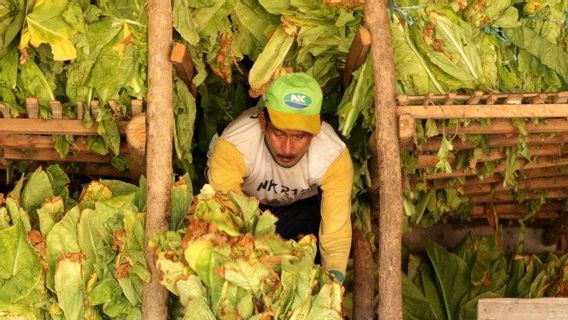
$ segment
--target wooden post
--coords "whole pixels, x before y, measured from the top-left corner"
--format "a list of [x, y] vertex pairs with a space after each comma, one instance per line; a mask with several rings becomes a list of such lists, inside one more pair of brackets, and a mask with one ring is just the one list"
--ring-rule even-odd
[[143, 320], [166, 320], [168, 316], [167, 300], [168, 294], [165, 288], [159, 284], [160, 275], [155, 265], [153, 252], [148, 247], [148, 243], [155, 232], [167, 230], [169, 225], [170, 197], [172, 174], [173, 115], [172, 94], [173, 90], [172, 75], [172, 68], [169, 58], [172, 41], [172, 12], [171, 1], [149, 0], [147, 6], [148, 18], [148, 83], [147, 106], [147, 178], [148, 182], [146, 223], [145, 228], [145, 251], [146, 259], [152, 273], [151, 282], [144, 285], [142, 306]]
[[342, 80], [343, 87], [347, 89], [347, 87], [351, 81], [352, 76], [352, 72], [359, 68], [364, 62], [370, 48], [371, 37], [368, 30], [364, 26], [360, 26], [352, 42], [347, 58], [345, 68], [343, 71]]
[[145, 114], [138, 114], [129, 121], [126, 132], [126, 137], [128, 148], [128, 160], [129, 176], [133, 181], [137, 181], [144, 172], [146, 164], [145, 149], [146, 151], [146, 118]]
[[375, 90], [375, 114], [376, 118], [375, 127], [378, 128], [376, 145], [378, 158], [380, 208], [379, 213], [379, 260], [378, 293], [379, 297], [378, 312], [379, 319], [387, 319], [392, 320], [403, 319], [401, 273], [401, 248], [403, 219], [400, 147], [398, 136], [396, 108], [396, 86], [393, 49], [387, 0], [371, 0], [366, 2], [366, 13], [367, 25], [371, 33], [371, 51], [375, 68], [374, 74]]
[[354, 226], [353, 231], [353, 249], [354, 271], [353, 310], [354, 320], [370, 320], [374, 319], [374, 310], [373, 312], [375, 294], [374, 285], [374, 273], [373, 253], [369, 241], [361, 230]]
[[170, 57], [170, 59], [178, 77], [182, 79], [194, 97], [196, 97], [197, 93], [197, 87], [192, 83], [195, 73], [195, 69], [187, 46], [182, 43], [176, 42], [173, 47]]

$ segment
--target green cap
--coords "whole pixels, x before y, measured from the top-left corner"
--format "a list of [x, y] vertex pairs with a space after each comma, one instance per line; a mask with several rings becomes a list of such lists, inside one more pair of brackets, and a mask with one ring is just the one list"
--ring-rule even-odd
[[265, 104], [268, 110], [271, 121], [276, 128], [283, 130], [296, 130], [308, 132], [315, 135], [319, 133], [321, 124], [320, 115], [322, 100], [322, 91], [317, 81], [312, 77], [305, 73], [298, 72], [283, 75], [273, 81], [264, 96]]

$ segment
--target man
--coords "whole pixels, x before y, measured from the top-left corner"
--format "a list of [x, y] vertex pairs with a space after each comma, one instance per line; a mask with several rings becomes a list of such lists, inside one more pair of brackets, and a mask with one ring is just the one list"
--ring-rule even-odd
[[208, 156], [208, 181], [215, 189], [224, 192], [231, 190], [258, 198], [263, 209], [268, 209], [278, 217], [277, 232], [287, 239], [295, 239], [300, 235], [313, 234], [318, 237], [322, 266], [340, 281], [344, 280], [351, 242], [351, 220], [350, 216], [353, 169], [349, 151], [330, 125], [320, 120], [322, 92], [316, 80], [304, 73], [292, 73], [281, 76], [272, 83], [263, 98], [265, 108], [250, 108], [231, 123], [216, 140], [212, 141]]

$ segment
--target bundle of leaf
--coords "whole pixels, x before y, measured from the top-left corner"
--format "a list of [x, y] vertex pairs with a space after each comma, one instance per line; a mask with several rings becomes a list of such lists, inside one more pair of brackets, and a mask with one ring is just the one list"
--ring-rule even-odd
[[[494, 236], [480, 237], [470, 234], [452, 252], [430, 240], [425, 242], [425, 255], [411, 254], [405, 264], [402, 281], [404, 309], [404, 319], [477, 319], [477, 304], [479, 299], [504, 297], [519, 298], [564, 297], [568, 296], [568, 255], [559, 256], [552, 252], [545, 252], [539, 255], [522, 253], [522, 245], [518, 246], [518, 252], [512, 255], [505, 252]], [[520, 239], [525, 239], [522, 233]]]
[[189, 228], [154, 234], [150, 245], [155, 251], [157, 268], [162, 272], [161, 282], [169, 291], [179, 297], [180, 307], [174, 317], [190, 320], [223, 319], [342, 319], [342, 287], [318, 265], [314, 264], [316, 249], [316, 239], [309, 234], [297, 242], [292, 240], [286, 241], [274, 232], [277, 219], [268, 211], [261, 212], [257, 200], [233, 193], [227, 195], [216, 193], [210, 185], [204, 185], [187, 217]]
[[149, 280], [150, 274], [147, 269], [143, 251], [145, 188], [118, 181], [108, 180], [94, 181], [85, 187], [78, 202], [70, 198], [67, 186], [69, 180], [59, 167], [51, 166], [44, 171], [40, 169], [21, 178], [12, 192], [7, 196], [5, 208], [0, 205], [0, 248], [2, 255], [0, 262], [0, 319], [141, 319], [141, 298], [143, 282]]
[[392, 24], [393, 42], [399, 90], [407, 94], [425, 94], [429, 92], [442, 93], [480, 89], [487, 91], [508, 92], [537, 92], [566, 90], [568, 79], [568, 67], [565, 62], [568, 58], [568, 52], [566, 42], [565, 11], [568, 7], [566, 1], [495, 1], [473, 2], [439, 1], [434, 4], [428, 1], [396, 0], [394, 6]]
[[[146, 79], [147, 67], [147, 25], [146, 2], [130, 0], [118, 2], [108, 1], [68, 1], [48, 0], [42, 1], [3, 1], [0, 7], [0, 31], [2, 35], [0, 42], [0, 102], [6, 106], [12, 117], [18, 117], [25, 113], [26, 98], [36, 97], [39, 107], [39, 118], [51, 119], [50, 102], [56, 100], [62, 103], [63, 119], [83, 119], [85, 126], [90, 127], [96, 122], [99, 136], [89, 136], [86, 143], [89, 150], [103, 155], [110, 154], [114, 156], [112, 165], [124, 171], [127, 162], [120, 154], [120, 137], [117, 119], [130, 117], [132, 99], [144, 99], [147, 89]], [[72, 135], [53, 136], [57, 152], [63, 157], [67, 155], [76, 141]], [[99, 103], [97, 108], [91, 106], [92, 101]]]
[[344, 62], [349, 47], [363, 15], [363, 6], [351, 8], [345, 2], [309, 1], [261, 1], [243, 0], [235, 1], [219, 0], [201, 1], [175, 0], [173, 4], [174, 18], [174, 27], [180, 37], [190, 45], [190, 52], [198, 73], [192, 82], [199, 87], [207, 77], [207, 66], [216, 75], [226, 83], [231, 83], [234, 77], [233, 69], [242, 74], [245, 66], [239, 64], [245, 57], [254, 63], [248, 74], [251, 95], [256, 97], [262, 94], [268, 85], [272, 77], [278, 75], [283, 69], [290, 68], [310, 74], [322, 85], [339, 76], [338, 67]]

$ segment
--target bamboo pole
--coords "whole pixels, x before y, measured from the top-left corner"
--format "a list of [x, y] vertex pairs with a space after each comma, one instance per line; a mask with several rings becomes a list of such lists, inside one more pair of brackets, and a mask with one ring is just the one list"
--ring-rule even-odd
[[[12, 118], [0, 118], [0, 134], [39, 134], [64, 135], [68, 134], [75, 135], [98, 135], [96, 124], [89, 128], [85, 128], [82, 120], [51, 119], [51, 120], [20, 118], [16, 119]], [[127, 123], [126, 121], [119, 121], [118, 124], [119, 132], [124, 134]]]
[[[550, 134], [545, 134], [527, 135], [527, 145], [563, 144], [568, 142], [568, 132], [563, 132], [554, 135]], [[505, 135], [501, 134], [499, 135], [488, 135], [487, 140], [488, 146], [492, 148], [513, 146], [518, 144], [520, 135], [516, 134]], [[420, 152], [436, 152], [441, 148], [442, 136], [429, 139], [424, 145], [417, 145], [414, 149]], [[454, 151], [458, 151], [475, 148], [477, 145], [468, 141], [464, 141], [457, 139], [453, 139], [457, 141], [452, 141]]]
[[[446, 134], [451, 135], [476, 134], [514, 134], [520, 132], [518, 130], [510, 119], [492, 119], [491, 124], [487, 125], [476, 123], [465, 126], [461, 126], [457, 128], [445, 128]], [[526, 131], [529, 133], [555, 133], [568, 131], [568, 120], [557, 118], [543, 120], [543, 123], [526, 123]], [[400, 125], [399, 129], [400, 139], [404, 141], [412, 139], [415, 133], [415, 119], [410, 115], [404, 114], [400, 116]]]
[[[531, 157], [556, 156], [561, 156], [568, 153], [568, 145], [561, 144], [563, 145], [554, 145], [532, 146], [528, 147]], [[497, 149], [495, 150], [491, 150], [489, 154], [483, 155], [476, 159], [476, 163], [494, 161], [507, 160], [507, 154], [505, 150]], [[418, 155], [415, 168], [420, 169], [435, 167], [439, 160], [438, 156], [434, 154], [435, 155]], [[448, 162], [453, 166], [455, 162], [455, 158], [449, 157]]]
[[375, 71], [374, 70], [376, 120], [375, 125], [378, 129], [376, 142], [378, 159], [380, 208], [379, 213], [379, 260], [378, 293], [379, 297], [378, 312], [379, 319], [385, 319], [394, 320], [403, 318], [402, 303], [401, 268], [401, 248], [403, 217], [402, 206], [402, 185], [400, 153], [400, 145], [398, 137], [396, 106], [396, 86], [393, 49], [387, 0], [372, 0], [367, 2], [365, 15], [371, 36], [371, 49]]
[[[568, 158], [544, 157], [529, 162], [522, 159], [518, 161], [518, 169], [523, 171], [537, 169], [556, 167], [563, 167], [568, 166]], [[454, 170], [452, 173], [433, 173], [424, 175], [424, 180], [436, 180], [453, 178], [475, 176], [486, 171], [480, 166], [478, 166], [475, 171], [470, 168]], [[507, 163], [501, 162], [493, 172], [497, 173], [506, 171], [507, 167]]]
[[356, 227], [353, 227], [353, 259], [354, 263], [353, 304], [354, 319], [374, 319], [374, 311], [373, 311], [375, 291], [374, 280], [374, 271], [373, 254], [371, 246], [363, 231]]
[[420, 106], [401, 106], [397, 108], [398, 115], [406, 114], [411, 116], [416, 119], [467, 119], [490, 118], [529, 118], [542, 117], [547, 118], [562, 117], [568, 114], [568, 104], [551, 104], [530, 106], [526, 105], [521, 106], [512, 104], [504, 104], [500, 105], [472, 105], [470, 106], [456, 105]]
[[166, 320], [168, 315], [167, 308], [168, 293], [160, 284], [159, 273], [155, 265], [152, 251], [148, 247], [148, 243], [153, 234], [158, 231], [164, 231], [168, 229], [168, 221], [170, 206], [170, 196], [172, 173], [172, 163], [173, 115], [172, 96], [173, 86], [172, 79], [173, 73], [169, 57], [172, 41], [172, 12], [171, 1], [149, 0], [147, 6], [148, 18], [148, 56], [147, 133], [147, 178], [148, 182], [147, 203], [147, 212], [145, 230], [145, 251], [146, 259], [152, 273], [151, 281], [144, 285], [142, 306], [143, 320]]

